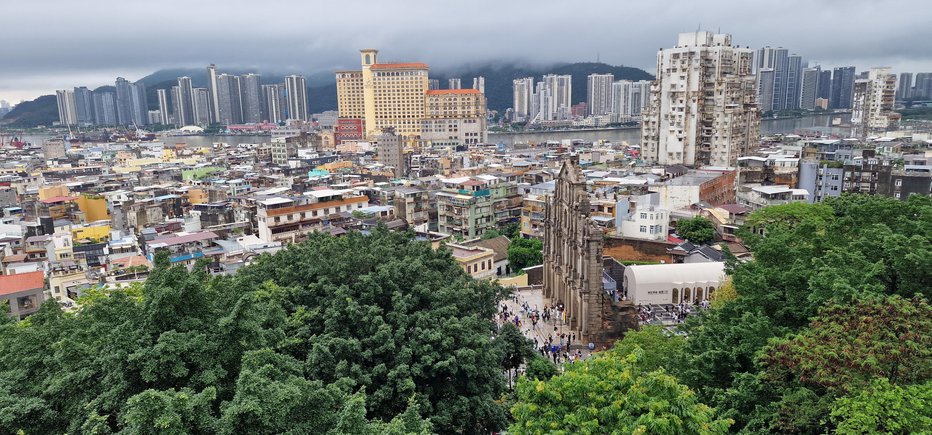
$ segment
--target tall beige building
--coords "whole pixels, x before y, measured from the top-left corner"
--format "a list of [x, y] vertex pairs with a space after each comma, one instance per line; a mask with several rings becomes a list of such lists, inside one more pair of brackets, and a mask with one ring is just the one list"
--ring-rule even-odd
[[363, 90], [363, 78], [361, 71], [337, 71], [336, 75], [338, 106], [338, 116], [342, 118], [348, 118], [365, 119], [365, 104]]
[[421, 125], [421, 142], [426, 146], [453, 146], [485, 143], [487, 138], [486, 100], [484, 94], [479, 89], [447, 89], [445, 90], [430, 90], [426, 91], [424, 100], [425, 104], [424, 118]]
[[896, 76], [890, 73], [888, 68], [871, 68], [868, 74], [868, 78], [856, 80], [854, 85], [851, 123], [856, 126], [858, 136], [863, 137], [872, 132], [879, 132], [888, 130], [895, 127], [901, 116], [893, 110], [896, 96]]
[[393, 128], [396, 134], [414, 139], [420, 136], [421, 121], [424, 116], [424, 96], [428, 88], [428, 66], [423, 63], [378, 63], [378, 50], [364, 49], [359, 51], [361, 56], [361, 71], [341, 71], [336, 73], [338, 93], [338, 111], [341, 118], [359, 118], [364, 120], [366, 137], [378, 135], [383, 129]]
[[760, 114], [757, 102], [756, 78], [752, 73], [753, 50], [732, 46], [731, 35], [698, 31], [680, 34], [676, 48], [659, 50], [657, 57], [657, 76], [651, 87], [650, 102], [642, 118], [641, 155], [648, 163], [666, 165], [679, 164], [689, 166], [735, 166], [738, 157], [746, 155], [759, 144]]

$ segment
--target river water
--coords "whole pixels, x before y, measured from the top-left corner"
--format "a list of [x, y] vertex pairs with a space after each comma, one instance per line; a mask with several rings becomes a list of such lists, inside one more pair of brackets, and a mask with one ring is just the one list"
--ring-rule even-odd
[[[183, 143], [190, 147], [208, 147], [215, 143], [225, 143], [233, 145], [246, 144], [254, 144], [269, 143], [271, 139], [271, 135], [231, 135], [227, 136], [221, 135], [219, 136], [176, 136], [159, 138], [154, 142], [160, 142], [169, 145]], [[24, 135], [21, 140], [37, 145], [40, 145], [46, 140], [52, 137], [48, 135]], [[13, 137], [6, 133], [4, 135], [4, 141], [8, 142]]]
[[[528, 132], [514, 133], [490, 132], [488, 136], [489, 142], [510, 145], [517, 143], [540, 143], [548, 141], [557, 141], [578, 139], [586, 142], [605, 141], [616, 143], [636, 144], [640, 142], [640, 127], [629, 128], [597, 129], [587, 130]], [[833, 118], [842, 117], [842, 123], [846, 123], [851, 115], [840, 115], [819, 114], [799, 118], [767, 119], [761, 121], [761, 134], [766, 135], [814, 132], [841, 137], [848, 137], [851, 128], [833, 126]], [[218, 142], [234, 145], [270, 142], [270, 135], [234, 135], [232, 136], [184, 136], [166, 137], [158, 140], [166, 144], [184, 143], [192, 147], [208, 146]], [[22, 138], [27, 142], [40, 145], [51, 136], [45, 135], [27, 135]], [[4, 140], [9, 142], [10, 136], [6, 133]]]
[[[555, 141], [579, 139], [585, 142], [604, 141], [615, 143], [621, 143], [636, 144], [640, 142], [640, 127], [631, 127], [629, 128], [597, 129], [587, 130], [530, 132], [512, 133], [491, 132], [488, 134], [489, 142], [510, 145], [517, 143], [540, 143], [548, 141]], [[832, 127], [832, 118], [842, 117], [842, 122], [847, 123], [851, 115], [835, 115], [821, 114], [797, 118], [775, 119], [766, 119], [761, 121], [761, 134], [766, 135], [799, 133], [808, 132], [812, 133], [817, 132], [827, 135], [845, 137], [849, 135], [850, 128], [840, 127]]]

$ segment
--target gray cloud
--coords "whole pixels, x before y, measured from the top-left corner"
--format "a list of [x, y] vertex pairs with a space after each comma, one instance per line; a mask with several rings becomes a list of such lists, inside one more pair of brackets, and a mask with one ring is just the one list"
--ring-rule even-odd
[[673, 45], [679, 32], [701, 28], [731, 33], [736, 43], [756, 48], [765, 45], [782, 46], [824, 66], [890, 66], [899, 71], [932, 71], [932, 27], [926, 24], [932, 16], [926, 0], [707, 0], [567, 1], [483, 0], [456, 3], [438, 0], [368, 1], [226, 1], [168, 0], [145, 2], [118, 0], [73, 1], [67, 0], [33, 0], [29, 1], [4, 1], [0, 45], [0, 99], [20, 100], [74, 85], [96, 86], [109, 83], [118, 75], [134, 79], [161, 68], [202, 67], [212, 62], [222, 67], [253, 68], [269, 72], [296, 71], [311, 73], [358, 66], [357, 48], [368, 47], [380, 48], [384, 60], [425, 60], [435, 69], [449, 70], [461, 65], [504, 59], [535, 63], [594, 60], [640, 67], [653, 73], [656, 49]]

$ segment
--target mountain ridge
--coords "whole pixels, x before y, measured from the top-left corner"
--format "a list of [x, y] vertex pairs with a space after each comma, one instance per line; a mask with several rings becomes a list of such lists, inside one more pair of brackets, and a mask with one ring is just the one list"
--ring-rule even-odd
[[[480, 76], [485, 77], [485, 91], [489, 110], [503, 111], [512, 105], [512, 81], [517, 78], [534, 77], [538, 81], [544, 74], [572, 74], [572, 100], [574, 104], [586, 100], [587, 76], [594, 73], [613, 73], [616, 80], [652, 80], [654, 76], [639, 68], [595, 62], [582, 62], [535, 65], [510, 62], [487, 62], [467, 65], [457, 69], [438, 69], [430, 78], [440, 80], [441, 87], [445, 88], [449, 78], [460, 78], [464, 88], [472, 87], [472, 78]], [[0, 126], [23, 128], [45, 125], [49, 126], [58, 119], [57, 106], [54, 95], [45, 95], [20, 104], [0, 120]], [[158, 109], [156, 94], [158, 89], [169, 89], [177, 83], [177, 77], [186, 76], [191, 77], [193, 87], [207, 87], [207, 73], [205, 68], [167, 68], [158, 70], [138, 80], [146, 84], [149, 110]], [[337, 109], [336, 86], [333, 73], [324, 71], [305, 75], [308, 86], [309, 112], [314, 113]], [[291, 73], [261, 73], [261, 84], [282, 83], [284, 76]], [[240, 75], [250, 73], [259, 73], [257, 68], [231, 68], [219, 70], [224, 73]]]

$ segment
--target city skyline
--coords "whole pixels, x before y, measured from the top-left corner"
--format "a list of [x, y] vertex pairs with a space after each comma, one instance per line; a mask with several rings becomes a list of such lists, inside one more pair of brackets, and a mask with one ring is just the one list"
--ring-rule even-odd
[[[0, 73], [0, 99], [11, 101], [29, 100], [81, 82], [93, 88], [122, 75], [133, 81], [162, 68], [200, 67], [211, 62], [231, 68], [258, 68], [264, 71], [309, 75], [353, 66], [353, 49], [369, 46], [391, 47], [395, 60], [422, 59], [441, 71], [467, 65], [501, 60], [537, 64], [600, 60], [608, 64], [635, 66], [653, 74], [653, 56], [657, 48], [666, 46], [668, 35], [700, 28], [705, 30], [728, 29], [739, 45], [757, 49], [765, 46], [790, 47], [824, 69], [852, 65], [860, 71], [885, 65], [895, 72], [921, 72], [932, 67], [932, 49], [916, 43], [932, 32], [922, 25], [922, 14], [905, 14], [881, 32], [864, 32], [865, 28], [878, 29], [878, 20], [891, 5], [873, 2], [822, 2], [815, 4], [797, 1], [766, 5], [769, 19], [765, 23], [745, 18], [760, 11], [758, 2], [696, 4], [671, 0], [659, 6], [648, 2], [597, 5], [604, 13], [594, 15], [559, 4], [542, 4], [529, 9], [522, 3], [474, 5], [474, 10], [488, 10], [469, 22], [470, 38], [463, 38], [447, 20], [431, 19], [445, 15], [444, 6], [425, 2], [406, 3], [402, 6], [371, 3], [353, 17], [359, 25], [376, 24], [387, 18], [409, 24], [361, 35], [339, 21], [321, 21], [312, 26], [289, 26], [290, 21], [307, 19], [306, 14], [279, 14], [286, 2], [245, 15], [236, 6], [220, 10], [210, 5], [176, 5], [189, 11], [188, 18], [178, 20], [173, 6], [146, 12], [147, 20], [161, 28], [159, 39], [137, 30], [138, 20], [119, 20], [120, 15], [139, 16], [136, 5], [102, 1], [92, 16], [78, 4], [61, 2], [54, 17], [39, 13], [34, 4], [8, 4], [9, 15], [23, 18], [6, 26], [7, 35], [0, 47], [0, 58], [9, 60]], [[237, 29], [268, 14], [278, 24], [248, 38]], [[207, 32], [193, 23], [209, 9], [213, 20], [225, 24]], [[587, 25], [573, 29], [572, 37], [547, 30], [556, 25], [578, 22], [584, 18]], [[514, 18], [541, 24], [519, 32], [510, 32]], [[72, 21], [81, 16], [86, 31], [76, 32], [60, 20]], [[56, 28], [68, 28], [70, 44], [63, 45], [55, 33]], [[482, 43], [487, 38], [499, 39], [507, 32], [509, 44]], [[920, 1], [896, 4], [899, 9], [922, 8]], [[661, 7], [663, 20], [639, 20], [632, 17], [656, 15]], [[313, 15], [320, 15], [324, 8], [316, 8]], [[619, 16], [627, 24], [618, 27]], [[790, 19], [795, 26], [782, 25]]]

